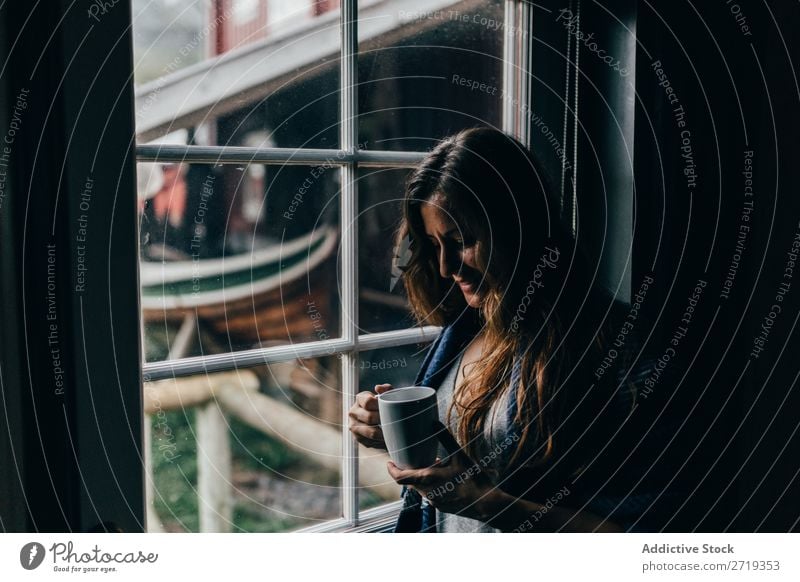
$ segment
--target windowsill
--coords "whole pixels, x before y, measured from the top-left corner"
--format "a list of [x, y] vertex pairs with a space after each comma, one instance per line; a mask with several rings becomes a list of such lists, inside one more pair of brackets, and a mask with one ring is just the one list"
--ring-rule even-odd
[[379, 533], [392, 531], [402, 505], [402, 499], [378, 507], [360, 512], [359, 524], [355, 526], [343, 519], [333, 520], [298, 530], [294, 533]]

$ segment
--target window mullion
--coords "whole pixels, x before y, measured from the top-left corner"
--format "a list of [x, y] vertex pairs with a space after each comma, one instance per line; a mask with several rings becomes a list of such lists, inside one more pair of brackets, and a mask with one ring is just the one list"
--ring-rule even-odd
[[[342, 359], [342, 505], [343, 519], [355, 526], [358, 522], [358, 449], [348, 430], [348, 411], [355, 399], [359, 384], [358, 369], [358, 228], [357, 217], [358, 213], [357, 162], [354, 158], [342, 167], [341, 220], [342, 310], [341, 317], [343, 338], [354, 345], [354, 349], [345, 353]], [[357, 146], [358, 127], [357, 122], [357, 0], [343, 0], [341, 8], [341, 45], [340, 142], [342, 150], [355, 154]]]
[[[514, 58], [516, 42], [513, 34], [505, 27], [503, 46], [503, 92], [505, 96], [515, 97], [515, 77], [516, 73], [514, 66], [516, 59]], [[502, 109], [502, 125], [503, 131], [513, 134], [516, 123], [516, 110], [510, 102], [510, 99], [501, 99]], [[506, 0], [504, 8], [505, 9], [504, 18], [507, 25], [512, 24], [515, 20], [517, 0]]]
[[262, 148], [231, 146], [206, 146], [155, 144], [143, 144], [136, 147], [137, 162], [179, 163], [250, 164], [303, 165], [328, 164], [341, 166], [356, 162], [360, 166], [401, 168], [405, 167], [410, 168], [415, 167], [425, 156], [425, 152], [408, 152], [381, 150], [337, 149], [291, 148]]
[[312, 341], [236, 351], [210, 355], [189, 357], [172, 360], [151, 362], [144, 365], [144, 376], [147, 381], [151, 381], [228, 371], [267, 364], [324, 356], [356, 349], [360, 351], [404, 346], [416, 343], [427, 343], [434, 340], [442, 329], [437, 326], [425, 326], [421, 328], [413, 328], [365, 334], [360, 335], [357, 342], [349, 342], [343, 338]]
[[502, 118], [503, 130], [519, 139], [522, 143], [530, 147], [529, 114], [532, 105], [530, 91], [530, 61], [533, 32], [532, 22], [533, 6], [528, 2], [517, 0], [506, 0], [505, 7], [504, 48], [504, 95], [509, 97], [502, 100]]

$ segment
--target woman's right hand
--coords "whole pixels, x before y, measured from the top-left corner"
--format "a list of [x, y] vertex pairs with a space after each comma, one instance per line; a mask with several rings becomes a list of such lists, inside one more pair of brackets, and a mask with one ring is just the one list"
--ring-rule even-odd
[[386, 446], [380, 424], [377, 395], [391, 389], [391, 384], [377, 384], [375, 388], [375, 393], [368, 391], [358, 392], [355, 401], [349, 412], [349, 429], [357, 441], [367, 447], [385, 449]]

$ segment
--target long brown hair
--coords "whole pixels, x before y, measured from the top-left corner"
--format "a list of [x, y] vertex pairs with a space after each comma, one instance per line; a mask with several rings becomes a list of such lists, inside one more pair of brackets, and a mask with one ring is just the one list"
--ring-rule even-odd
[[[599, 305], [581, 306], [598, 289], [590, 266], [571, 233], [559, 219], [560, 206], [540, 162], [519, 141], [499, 131], [486, 128], [472, 128], [441, 141], [425, 158], [407, 180], [402, 219], [396, 234], [396, 245], [405, 243], [410, 252], [405, 262], [403, 278], [412, 312], [419, 325], [446, 325], [470, 308], [453, 281], [441, 277], [433, 245], [427, 238], [421, 212], [422, 203], [437, 204], [454, 219], [464, 237], [476, 241], [476, 264], [485, 278], [479, 311], [485, 337], [483, 355], [467, 375], [458, 398], [453, 398], [448, 414], [458, 408], [457, 438], [474, 460], [479, 458], [478, 443], [491, 409], [510, 382], [514, 357], [521, 357], [516, 424], [523, 429], [510, 461], [533, 468], [559, 456], [585, 427], [599, 401], [599, 393], [586, 398], [586, 362], [595, 363], [605, 341], [597, 319]], [[534, 453], [521, 454], [532, 442], [537, 446]]]

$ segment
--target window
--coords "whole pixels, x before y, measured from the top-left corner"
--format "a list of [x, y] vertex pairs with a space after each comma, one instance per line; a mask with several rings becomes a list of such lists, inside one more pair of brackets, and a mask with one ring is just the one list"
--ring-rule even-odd
[[[436, 329], [413, 329], [391, 263], [391, 240], [403, 178], [435, 140], [473, 122], [496, 123], [532, 146], [561, 188], [561, 210], [598, 262], [598, 276], [623, 297], [651, 279], [645, 311], [664, 328], [650, 336], [651, 346], [670, 340], [697, 279], [731, 287], [731, 256], [739, 267], [730, 297], [705, 296], [695, 315], [703, 323], [685, 346], [680, 389], [664, 413], [686, 420], [689, 432], [658, 456], [678, 481], [698, 482], [670, 527], [716, 531], [785, 531], [797, 526], [797, 495], [788, 494], [796, 468], [778, 458], [796, 443], [780, 421], [798, 371], [784, 342], [792, 337], [791, 317], [776, 321], [760, 359], [752, 357], [753, 341], [772, 305], [798, 223], [786, 183], [797, 151], [797, 108], [774, 86], [792, 86], [787, 55], [796, 41], [779, 26], [798, 18], [786, 2], [763, 11], [733, 12], [699, 4], [690, 16], [680, 5], [627, 2], [443, 0], [286, 2], [222, 0], [124, 0], [83, 4], [54, 0], [46, 3], [5, 2], [0, 9], [4, 148], [0, 155], [0, 311], [0, 375], [6, 430], [0, 432], [0, 455], [8, 477], [0, 480], [0, 512], [4, 531], [143, 531], [147, 496], [150, 530], [382, 530], [394, 522], [399, 488], [387, 479], [378, 451], [357, 450], [343, 425], [344, 412], [359, 390], [379, 381], [409, 382]], [[742, 150], [758, 194], [739, 265], [742, 213]], [[688, 193], [680, 130], [692, 137], [692, 151], [705, 195]], [[626, 62], [624, 76], [608, 59]]]
[[531, 12], [527, 3], [486, 0], [476, 2], [389, 0], [293, 2], [258, 0], [183, 3], [134, 1], [137, 149], [145, 409], [149, 439], [147, 466], [149, 530], [254, 531], [377, 529], [390, 523], [399, 505], [400, 489], [385, 472], [386, 452], [358, 448], [347, 430], [346, 414], [357, 392], [385, 381], [399, 386], [413, 381], [427, 346], [439, 328], [414, 326], [393, 260], [392, 238], [408, 170], [441, 138], [465, 127], [486, 123], [525, 136], [509, 95], [522, 96], [521, 56]]

